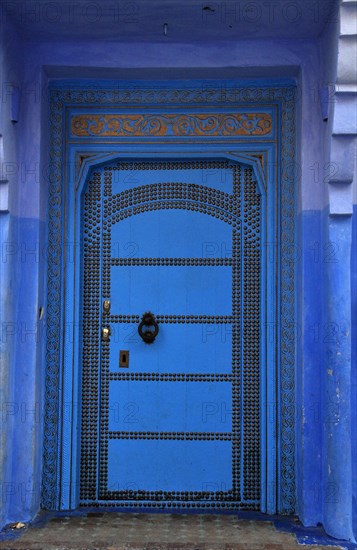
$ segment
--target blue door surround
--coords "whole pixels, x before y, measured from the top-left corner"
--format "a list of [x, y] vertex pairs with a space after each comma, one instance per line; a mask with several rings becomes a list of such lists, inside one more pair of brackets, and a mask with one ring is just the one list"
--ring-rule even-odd
[[251, 167], [263, 199], [264, 236], [262, 250], [262, 278], [265, 286], [266, 306], [262, 308], [261, 328], [265, 345], [261, 350], [260, 424], [261, 428], [261, 463], [260, 508], [263, 512], [293, 513], [295, 504], [294, 378], [295, 368], [294, 218], [295, 212], [294, 168], [295, 140], [294, 86], [288, 82], [241, 88], [238, 83], [225, 83], [225, 87], [210, 86], [206, 89], [200, 82], [164, 85], [157, 83], [135, 83], [119, 88], [107, 83], [86, 83], [62, 82], [51, 89], [51, 169], [48, 227], [49, 251], [47, 280], [48, 292], [45, 441], [44, 454], [43, 507], [51, 509], [73, 509], [80, 505], [79, 491], [80, 485], [82, 351], [79, 343], [82, 339], [82, 277], [81, 200], [90, 175], [111, 163], [144, 159], [224, 160]]

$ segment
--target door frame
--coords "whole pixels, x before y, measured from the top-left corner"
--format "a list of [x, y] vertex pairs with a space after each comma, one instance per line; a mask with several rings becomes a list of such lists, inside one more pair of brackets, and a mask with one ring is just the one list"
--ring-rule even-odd
[[[48, 232], [47, 303], [46, 338], [47, 342], [44, 438], [44, 459], [42, 505], [48, 509], [75, 509], [79, 506], [80, 404], [80, 373], [81, 309], [79, 268], [81, 270], [80, 195], [91, 169], [114, 159], [165, 156], [185, 158], [228, 158], [252, 166], [260, 186], [267, 182], [267, 224], [265, 262], [261, 266], [266, 273], [267, 297], [265, 332], [267, 365], [261, 392], [262, 460], [261, 511], [268, 513], [293, 513], [295, 506], [295, 444], [294, 421], [295, 335], [294, 250], [295, 180], [295, 87], [290, 81], [282, 86], [262, 85], [250, 89], [234, 82], [226, 89], [211, 86], [205, 96], [198, 81], [189, 84], [165, 83], [139, 84], [121, 89], [120, 93], [107, 83], [81, 84], [69, 81], [55, 84], [50, 92], [51, 102], [50, 162], [51, 170], [49, 189]], [[145, 134], [137, 136], [88, 134], [79, 138], [72, 133], [71, 120], [84, 112], [107, 112], [113, 115], [113, 106], [125, 114], [140, 111], [142, 117], [165, 117], [174, 110], [183, 109], [191, 119], [207, 113], [207, 107], [213, 115], [233, 112], [256, 114], [269, 113], [271, 124], [270, 136], [249, 133], [234, 135], [218, 125], [215, 135], [194, 135], [187, 138], [186, 134], [155, 136]], [[179, 95], [185, 101], [177, 102]]]

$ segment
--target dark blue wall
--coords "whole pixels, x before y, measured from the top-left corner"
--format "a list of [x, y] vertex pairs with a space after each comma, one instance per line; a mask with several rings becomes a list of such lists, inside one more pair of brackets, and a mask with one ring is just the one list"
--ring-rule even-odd
[[352, 293], [351, 300], [352, 322], [352, 373], [351, 396], [351, 433], [353, 465], [352, 472], [353, 517], [353, 527], [355, 539], [357, 539], [357, 206], [354, 205], [353, 213], [352, 236], [352, 252], [351, 271]]
[[299, 214], [297, 222], [297, 248], [298, 252], [297, 271], [297, 352], [296, 397], [297, 439], [296, 455], [297, 481], [298, 492], [297, 497], [297, 512], [307, 526], [321, 522], [322, 496], [322, 433], [321, 429], [323, 413], [321, 404], [322, 390], [323, 357], [322, 350], [324, 324], [323, 309], [324, 289], [323, 272], [325, 264], [325, 243], [323, 237], [323, 212], [318, 210], [312, 210]]

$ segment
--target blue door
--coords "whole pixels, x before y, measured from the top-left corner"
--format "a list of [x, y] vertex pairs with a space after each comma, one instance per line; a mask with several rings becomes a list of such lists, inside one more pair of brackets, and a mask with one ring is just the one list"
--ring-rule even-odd
[[122, 161], [95, 171], [89, 179], [83, 201], [83, 317], [81, 484], [81, 503], [146, 508], [259, 509], [261, 444], [260, 405], [261, 341], [261, 306], [264, 299], [261, 271], [261, 200], [251, 167], [227, 160], [172, 160]]

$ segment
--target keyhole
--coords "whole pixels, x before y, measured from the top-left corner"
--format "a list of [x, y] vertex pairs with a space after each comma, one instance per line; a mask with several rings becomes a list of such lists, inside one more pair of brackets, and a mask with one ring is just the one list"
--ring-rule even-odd
[[122, 368], [128, 368], [129, 364], [129, 351], [127, 350], [120, 350], [119, 357], [119, 367]]

